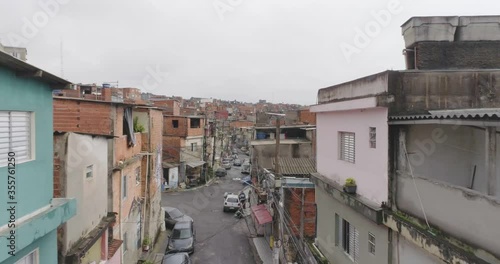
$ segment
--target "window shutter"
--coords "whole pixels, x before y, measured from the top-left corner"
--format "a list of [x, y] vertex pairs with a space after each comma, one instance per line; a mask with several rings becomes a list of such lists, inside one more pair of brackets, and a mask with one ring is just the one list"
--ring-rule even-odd
[[0, 110], [0, 166], [5, 165], [7, 160], [7, 156], [9, 151], [9, 113], [7, 112], [1, 112]]
[[351, 225], [349, 227], [349, 254], [355, 261], [355, 227]]
[[342, 237], [340, 230], [341, 230], [340, 225], [339, 217], [336, 213], [335, 216], [335, 246], [338, 246], [340, 241], [341, 235]]
[[354, 260], [357, 262], [359, 259], [359, 232], [356, 228], [352, 228], [354, 229], [354, 249], [353, 247], [354, 255]]

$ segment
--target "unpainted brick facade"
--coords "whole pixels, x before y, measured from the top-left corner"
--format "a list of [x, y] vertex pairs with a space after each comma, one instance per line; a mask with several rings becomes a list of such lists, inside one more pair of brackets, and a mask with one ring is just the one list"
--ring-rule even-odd
[[[291, 229], [294, 234], [300, 237], [301, 209], [302, 189], [298, 188], [294, 188], [292, 189], [286, 189], [285, 196], [285, 207], [290, 215], [293, 222], [291, 225]], [[309, 188], [305, 189], [304, 202], [304, 236], [308, 238], [314, 238], [316, 235], [316, 217], [315, 194], [315, 188]]]

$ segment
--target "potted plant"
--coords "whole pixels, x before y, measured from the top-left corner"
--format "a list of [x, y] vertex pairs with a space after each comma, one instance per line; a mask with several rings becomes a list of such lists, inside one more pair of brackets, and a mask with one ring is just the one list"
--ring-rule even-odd
[[149, 251], [150, 246], [151, 242], [151, 241], [149, 237], [145, 237], [143, 240], [142, 247], [143, 245], [143, 251], [147, 251], [145, 252]]
[[357, 187], [356, 182], [354, 178], [347, 178], [343, 187], [344, 191], [345, 192], [350, 194], [354, 194], [356, 193]]

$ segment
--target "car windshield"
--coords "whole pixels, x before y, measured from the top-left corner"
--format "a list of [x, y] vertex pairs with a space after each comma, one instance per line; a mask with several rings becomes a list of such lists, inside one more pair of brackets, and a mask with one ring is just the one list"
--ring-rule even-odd
[[237, 203], [238, 201], [238, 199], [236, 198], [229, 198], [228, 197], [227, 202], [233, 203]]
[[184, 215], [177, 209], [173, 209], [173, 210], [169, 212], [169, 214], [171, 217], [172, 218], [176, 218], [181, 217]]
[[173, 239], [186, 239], [192, 237], [191, 230], [189, 229], [173, 229], [172, 236]]

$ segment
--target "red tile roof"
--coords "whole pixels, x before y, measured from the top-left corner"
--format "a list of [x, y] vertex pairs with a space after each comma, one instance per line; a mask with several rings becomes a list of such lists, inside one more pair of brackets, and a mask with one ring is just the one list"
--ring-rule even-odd
[[260, 204], [260, 205], [251, 206], [252, 214], [254, 214], [258, 224], [261, 225], [262, 225], [273, 221], [272, 217], [267, 209], [264, 204]]

